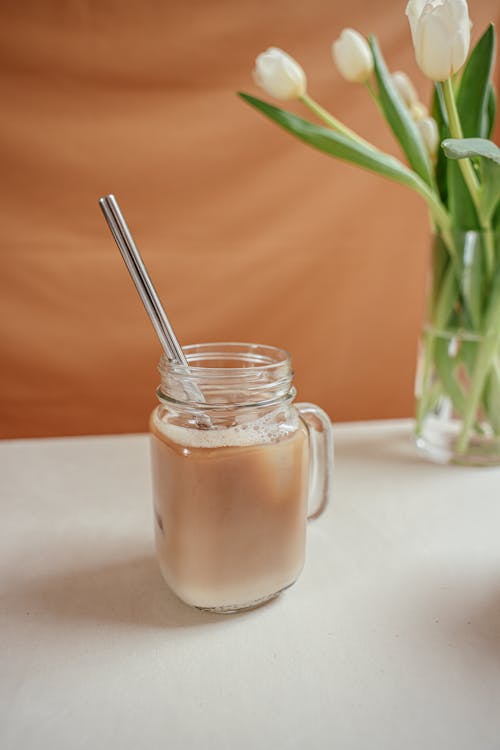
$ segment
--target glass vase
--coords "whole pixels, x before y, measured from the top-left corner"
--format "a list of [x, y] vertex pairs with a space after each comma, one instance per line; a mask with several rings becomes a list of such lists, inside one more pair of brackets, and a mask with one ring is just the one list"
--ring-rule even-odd
[[422, 333], [416, 383], [416, 444], [420, 453], [434, 462], [482, 466], [500, 465], [500, 234], [489, 231], [450, 232], [433, 236], [430, 279], [428, 285], [426, 319]]

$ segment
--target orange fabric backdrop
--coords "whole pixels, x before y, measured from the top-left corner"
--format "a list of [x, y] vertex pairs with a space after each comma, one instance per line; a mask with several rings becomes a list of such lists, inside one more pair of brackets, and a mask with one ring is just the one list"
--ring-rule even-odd
[[[284, 346], [293, 353], [300, 399], [317, 401], [337, 420], [411, 415], [416, 344], [423, 304], [428, 228], [425, 208], [411, 192], [311, 151], [269, 124], [235, 97], [236, 89], [257, 92], [249, 76], [256, 54], [271, 44], [285, 48], [306, 67], [312, 95], [378, 145], [398, 153], [389, 132], [363, 87], [343, 82], [330, 61], [330, 42], [346, 24], [378, 35], [391, 68], [409, 70], [426, 100], [431, 88], [416, 69], [402, 2], [352, 0], [348, 4], [321, 0], [277, 0], [264, 6], [252, 1], [78, 0], [66, 2], [27, 0], [21, 3], [5, 2], [0, 6], [1, 179], [0, 428], [2, 437], [133, 431], [144, 431], [153, 402], [159, 346], [96, 204], [100, 194], [116, 192], [181, 341], [250, 340]], [[476, 39], [497, 7], [490, 0], [470, 0]]]

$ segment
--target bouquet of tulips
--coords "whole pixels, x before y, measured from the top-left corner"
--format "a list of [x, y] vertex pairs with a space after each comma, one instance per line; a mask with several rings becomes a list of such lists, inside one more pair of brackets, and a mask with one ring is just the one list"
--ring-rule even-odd
[[500, 217], [500, 150], [490, 139], [494, 125], [496, 98], [491, 77], [495, 54], [495, 30], [490, 24], [469, 55], [471, 24], [466, 0], [409, 0], [406, 11], [418, 66], [435, 84], [430, 113], [420, 100], [409, 77], [404, 72], [390, 72], [374, 35], [367, 40], [354, 29], [345, 29], [332, 46], [332, 57], [341, 75], [349, 81], [364, 84], [388, 123], [405, 156], [406, 163], [382, 151], [338, 119], [308, 95], [306, 76], [301, 66], [284, 51], [273, 47], [256, 57], [254, 81], [272, 97], [283, 100], [299, 100], [322, 122], [321, 126], [245, 93], [239, 95], [254, 108], [311, 147], [398, 182], [418, 193], [427, 204], [435, 234], [432, 283], [417, 394], [417, 436], [431, 413], [446, 401], [459, 423], [454, 435], [454, 455], [466, 454], [475, 435], [495, 439], [500, 463]]

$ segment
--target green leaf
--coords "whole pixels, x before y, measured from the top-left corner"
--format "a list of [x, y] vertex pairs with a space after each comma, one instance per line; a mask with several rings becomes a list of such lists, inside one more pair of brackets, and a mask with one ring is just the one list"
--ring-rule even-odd
[[493, 216], [491, 221], [493, 230], [495, 231], [498, 230], [500, 231], [500, 203], [499, 203], [496, 208], [493, 214]]
[[467, 138], [463, 139], [448, 139], [443, 142], [442, 147], [448, 159], [481, 158], [481, 186], [480, 197], [482, 214], [487, 220], [491, 218], [500, 199], [500, 148], [490, 140], [479, 138]]
[[482, 138], [472, 138], [454, 139], [450, 138], [443, 141], [442, 147], [447, 157], [451, 159], [457, 159], [481, 157], [492, 161], [500, 166], [500, 148], [492, 141]]
[[460, 345], [459, 354], [460, 359], [465, 367], [468, 379], [471, 378], [474, 370], [477, 354], [478, 342], [474, 341], [463, 340]]
[[419, 131], [399, 93], [394, 85], [375, 37], [371, 35], [370, 44], [373, 56], [375, 77], [377, 81], [380, 105], [393, 132], [400, 144], [410, 164], [416, 173], [429, 185], [433, 186], [433, 178], [431, 162]]
[[465, 403], [464, 395], [455, 372], [457, 361], [450, 353], [451, 341], [447, 338], [437, 337], [435, 345], [435, 355], [434, 360], [438, 374], [444, 390], [450, 398], [456, 411], [461, 415], [464, 409]]
[[487, 109], [482, 126], [481, 135], [486, 138], [491, 138], [495, 123], [497, 106], [497, 99], [494, 87], [490, 84], [489, 88]]
[[[439, 139], [439, 143], [450, 136], [447, 114], [442, 94], [441, 88], [435, 84], [431, 107], [431, 114], [438, 126]], [[435, 170], [437, 186], [439, 191], [442, 202], [448, 206], [448, 197], [447, 174], [448, 161], [442, 149], [438, 149]]]
[[488, 420], [492, 426], [496, 435], [500, 435], [500, 361], [498, 355], [490, 374], [485, 387], [484, 403], [488, 418]]
[[435, 303], [433, 307], [432, 314], [431, 323], [434, 329], [444, 331], [448, 326], [449, 320], [455, 306], [459, 294], [458, 283], [456, 277], [456, 273], [452, 263], [449, 263], [442, 275], [442, 279], [436, 288], [435, 295]]
[[470, 318], [470, 323], [473, 329], [479, 330], [482, 312], [482, 307], [483, 291], [482, 287], [483, 279], [483, 265], [484, 249], [482, 243], [482, 239], [480, 233], [469, 232], [463, 235], [461, 240], [457, 238], [457, 246], [461, 241], [460, 264], [462, 269], [461, 278], [461, 289], [467, 312]]
[[326, 154], [357, 165], [363, 168], [394, 180], [402, 184], [411, 185], [415, 182], [415, 175], [397, 159], [378, 150], [365, 145], [325, 127], [318, 126], [291, 113], [276, 107], [264, 101], [244, 93], [239, 92], [239, 96], [245, 101], [280, 126], [307, 144]]
[[488, 112], [488, 104], [490, 96], [491, 77], [495, 54], [495, 29], [491, 23], [476, 45], [463, 72], [456, 100], [464, 138], [470, 137], [485, 136], [485, 118]]
[[482, 209], [484, 216], [487, 221], [491, 221], [495, 213], [496, 208], [500, 200], [500, 168], [498, 164], [488, 159], [483, 159], [481, 163], [481, 186], [480, 197]]
[[452, 223], [455, 228], [462, 231], [476, 230], [480, 230], [480, 223], [475, 206], [472, 199], [458, 164], [453, 162], [448, 162], [447, 171], [447, 184], [448, 208], [452, 218]]
[[[494, 59], [495, 47], [495, 36], [494, 27], [490, 25], [475, 46], [463, 71], [456, 97], [457, 108], [463, 131], [464, 137], [476, 137], [485, 135], [485, 120], [488, 107], [491, 72]], [[480, 224], [474, 204], [465, 183], [458, 164], [449, 164], [447, 170], [447, 188], [449, 209], [456, 227], [463, 230], [480, 229]]]
[[[452, 263], [448, 249], [441, 235], [436, 233], [433, 238], [431, 257], [432, 266], [431, 271], [432, 277], [431, 294], [428, 294], [428, 300], [430, 303], [429, 314], [428, 316], [430, 320], [434, 320], [434, 311], [438, 303], [440, 293], [446, 274]], [[452, 267], [450, 272], [453, 273]]]

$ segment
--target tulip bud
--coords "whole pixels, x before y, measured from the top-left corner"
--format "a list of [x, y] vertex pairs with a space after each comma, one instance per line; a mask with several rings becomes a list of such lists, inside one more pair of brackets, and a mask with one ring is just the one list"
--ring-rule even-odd
[[417, 122], [427, 117], [428, 115], [428, 110], [426, 106], [422, 103], [417, 101], [410, 109], [410, 113], [414, 121]]
[[303, 69], [294, 59], [281, 49], [272, 47], [257, 56], [253, 75], [255, 82], [270, 95], [277, 99], [288, 100], [298, 99], [306, 93], [306, 77]]
[[416, 122], [427, 152], [432, 159], [435, 157], [439, 143], [439, 135], [437, 123], [432, 117], [424, 117]]
[[470, 22], [466, 0], [409, 0], [405, 11], [409, 21], [417, 63], [425, 75], [434, 81], [443, 81], [449, 78], [463, 66], [468, 54], [470, 43]]
[[418, 103], [418, 96], [411, 80], [407, 75], [407, 74], [401, 71], [396, 71], [391, 75], [392, 81], [409, 110]]
[[368, 79], [373, 70], [373, 57], [369, 46], [365, 38], [358, 32], [350, 28], [347, 28], [342, 31], [340, 36], [332, 45], [332, 56], [337, 67], [342, 76], [349, 81], [363, 83]]

